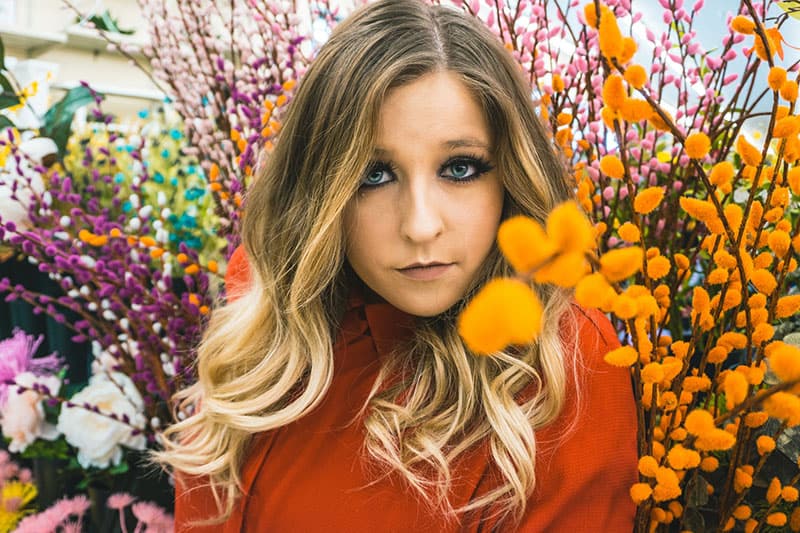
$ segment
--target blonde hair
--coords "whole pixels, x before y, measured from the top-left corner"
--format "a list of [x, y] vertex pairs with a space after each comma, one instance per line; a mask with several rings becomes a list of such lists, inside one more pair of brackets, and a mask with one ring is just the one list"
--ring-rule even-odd
[[[351, 283], [346, 266], [342, 215], [371, 159], [378, 111], [389, 90], [432, 72], [445, 70], [457, 74], [480, 104], [492, 131], [495, 162], [505, 187], [504, 217], [523, 213], [543, 222], [551, 208], [572, 196], [561, 159], [532, 107], [531, 89], [511, 55], [481, 22], [454, 8], [427, 5], [417, 0], [384, 0], [360, 8], [336, 28], [301, 81], [286, 116], [278, 143], [248, 192], [242, 237], [251, 266], [251, 284], [238, 298], [214, 310], [197, 355], [198, 382], [174, 396], [183, 410], [202, 401], [202, 407], [164, 431], [164, 451], [153, 454], [154, 459], [192, 476], [207, 476], [222, 511], [219, 521], [229, 517], [241, 489], [240, 473], [252, 435], [287, 425], [311, 411], [324, 398], [334, 371], [332, 346]], [[545, 304], [544, 330], [536, 345], [507, 351], [485, 358], [468, 353], [458, 335], [454, 321], [470, 296], [491, 277], [513, 273], [495, 247], [461, 303], [436, 318], [420, 319], [413, 339], [385, 363], [362, 410], [367, 455], [388, 474], [399, 473], [427, 504], [445, 511], [453, 519], [466, 512], [492, 513], [511, 521], [519, 520], [535, 485], [536, 429], [554, 420], [564, 404], [570, 356], [561, 339], [562, 315], [569, 310], [569, 292], [554, 287], [534, 286]], [[456, 510], [448, 501], [454, 460], [486, 439], [500, 478], [497, 487]], [[521, 393], [532, 388], [536, 393], [520, 399]]]

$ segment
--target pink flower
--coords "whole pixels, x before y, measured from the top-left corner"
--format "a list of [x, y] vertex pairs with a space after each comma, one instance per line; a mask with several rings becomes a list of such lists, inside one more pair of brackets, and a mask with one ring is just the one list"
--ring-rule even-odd
[[5, 405], [8, 393], [9, 383], [15, 379], [17, 375], [27, 371], [36, 374], [51, 373], [57, 370], [61, 365], [60, 359], [54, 354], [41, 358], [35, 358], [34, 355], [43, 340], [43, 335], [37, 339], [16, 327], [13, 336], [0, 342], [0, 407]]
[[134, 502], [135, 498], [131, 495], [127, 493], [122, 492], [113, 494], [107, 499], [107, 506], [111, 509], [119, 510], [123, 509], [129, 505]]

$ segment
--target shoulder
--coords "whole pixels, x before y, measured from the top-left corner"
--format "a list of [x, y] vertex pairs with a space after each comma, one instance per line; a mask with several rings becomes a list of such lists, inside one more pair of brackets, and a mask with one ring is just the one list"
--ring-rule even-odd
[[608, 317], [598, 309], [588, 309], [573, 302], [561, 318], [561, 324], [562, 340], [568, 350], [574, 349], [580, 357], [584, 365], [594, 368], [612, 368], [603, 361], [604, 355], [609, 351], [619, 347], [620, 343], [617, 332]]

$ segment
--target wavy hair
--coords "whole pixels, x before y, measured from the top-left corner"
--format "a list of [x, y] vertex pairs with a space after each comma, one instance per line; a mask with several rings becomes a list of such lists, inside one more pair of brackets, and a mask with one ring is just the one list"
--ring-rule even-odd
[[[382, 0], [359, 9], [337, 26], [298, 86], [275, 147], [247, 194], [242, 240], [251, 264], [251, 284], [238, 298], [215, 309], [198, 350], [198, 382], [174, 396], [182, 410], [202, 401], [202, 408], [163, 431], [164, 450], [153, 454], [155, 460], [191, 476], [207, 476], [222, 513], [218, 520], [229, 518], [240, 491], [240, 472], [253, 434], [283, 427], [308, 413], [324, 398], [334, 373], [333, 344], [351, 283], [346, 262], [343, 214], [371, 160], [379, 109], [389, 90], [436, 71], [454, 72], [478, 102], [490, 127], [496, 167], [505, 187], [503, 217], [523, 214], [543, 222], [552, 207], [573, 196], [563, 162], [533, 108], [530, 87], [512, 56], [480, 21], [458, 10], [414, 0]], [[403, 477], [423, 501], [458, 521], [467, 512], [490, 513], [513, 522], [520, 519], [535, 485], [536, 429], [554, 420], [564, 405], [571, 355], [562, 340], [562, 315], [569, 311], [570, 292], [552, 286], [534, 286], [545, 305], [544, 326], [537, 344], [478, 358], [468, 352], [456, 331], [456, 317], [472, 294], [491, 278], [514, 273], [495, 246], [461, 302], [438, 317], [418, 319], [415, 336], [384, 363], [358, 420], [366, 427], [365, 451], [381, 472]], [[497, 486], [460, 509], [453, 508], [448, 499], [454, 477], [453, 463], [480, 443], [488, 443], [499, 478]]]

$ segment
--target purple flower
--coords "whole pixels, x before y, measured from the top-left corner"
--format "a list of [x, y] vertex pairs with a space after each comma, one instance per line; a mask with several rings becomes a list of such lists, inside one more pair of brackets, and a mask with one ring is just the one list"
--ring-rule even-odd
[[0, 409], [6, 404], [9, 385], [14, 382], [16, 376], [24, 372], [31, 372], [38, 375], [43, 375], [56, 372], [63, 363], [55, 353], [45, 357], [37, 358], [33, 357], [43, 340], [43, 335], [37, 339], [16, 327], [11, 337], [0, 342]]

